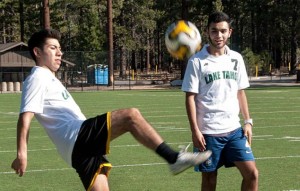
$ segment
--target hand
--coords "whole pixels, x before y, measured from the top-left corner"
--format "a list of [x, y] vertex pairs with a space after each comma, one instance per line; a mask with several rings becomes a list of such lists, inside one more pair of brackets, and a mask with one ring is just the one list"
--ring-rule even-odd
[[244, 129], [244, 134], [247, 138], [249, 144], [251, 147], [252, 139], [252, 126], [249, 124], [245, 124]]
[[24, 159], [16, 158], [13, 162], [12, 161], [11, 168], [15, 170], [16, 174], [19, 174], [20, 177], [24, 175], [27, 165], [27, 160], [26, 158]]
[[198, 132], [192, 133], [192, 138], [194, 146], [195, 147], [199, 149], [199, 151], [205, 151], [206, 149], [206, 142], [203, 135], [200, 131], [196, 131]]

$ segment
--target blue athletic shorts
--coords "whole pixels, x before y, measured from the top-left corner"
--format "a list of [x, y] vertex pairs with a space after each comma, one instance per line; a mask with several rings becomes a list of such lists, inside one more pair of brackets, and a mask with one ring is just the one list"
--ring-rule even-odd
[[[220, 136], [214, 135], [204, 135], [206, 142], [206, 149], [212, 151], [211, 157], [206, 161], [198, 166], [195, 166], [195, 171], [200, 172], [212, 172], [223, 166], [227, 167], [231, 167], [235, 166], [233, 162], [244, 161], [255, 161], [250, 145], [248, 143], [247, 139], [244, 135], [243, 128], [239, 128], [225, 135]], [[199, 152], [198, 148], [194, 148], [194, 152]]]

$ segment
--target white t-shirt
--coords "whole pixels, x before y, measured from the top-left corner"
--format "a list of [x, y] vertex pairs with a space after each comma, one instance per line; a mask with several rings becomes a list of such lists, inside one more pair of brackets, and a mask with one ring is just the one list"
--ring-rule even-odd
[[229, 132], [241, 127], [239, 115], [240, 110], [237, 95], [238, 90], [249, 87], [249, 81], [242, 56], [237, 52], [230, 50], [228, 46], [226, 46], [226, 54], [217, 57], [209, 54], [207, 50], [208, 45], [205, 45], [202, 50], [189, 59], [184, 78], [181, 91], [197, 93], [195, 100], [196, 104], [197, 122], [201, 132], [204, 134], [220, 134]]
[[58, 79], [52, 74], [50, 70], [41, 67], [35, 66], [32, 70], [30, 75], [24, 80], [22, 95], [20, 113], [27, 112], [34, 112], [36, 118], [43, 127], [52, 141], [56, 146], [59, 153], [64, 160], [70, 165], [72, 165], [71, 158], [73, 147], [82, 123], [87, 118], [82, 113], [79, 107], [75, 102], [70, 94]]

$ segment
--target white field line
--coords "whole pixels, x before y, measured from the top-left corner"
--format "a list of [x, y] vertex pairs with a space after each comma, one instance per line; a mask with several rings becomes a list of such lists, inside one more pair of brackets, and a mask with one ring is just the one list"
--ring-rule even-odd
[[300, 155], [293, 155], [295, 156], [292, 155], [290, 156], [283, 156], [269, 157], [258, 157], [254, 159], [259, 160], [265, 160], [276, 159], [291, 158], [300, 158]]
[[[114, 148], [130, 147], [140, 147], [143, 145], [136, 143], [138, 144], [124, 145], [113, 145], [109, 147]], [[33, 152], [48, 151], [56, 150], [56, 148], [48, 148], [46, 149], [28, 149], [28, 152]], [[187, 145], [191, 143], [192, 142], [181, 142], [177, 143], [168, 143], [168, 145]], [[7, 153], [16, 152], [16, 150], [5, 150], [1, 151], [0, 149], [0, 153]]]
[[19, 115], [19, 112], [0, 112], [1, 115], [4, 115], [2, 114], [7, 115], [14, 115], [15, 116]]
[[[50, 148], [46, 149], [32, 149], [26, 150], [29, 152], [35, 152], [46, 151], [57, 150], [54, 148]], [[5, 153], [18, 152], [15, 150], [5, 150], [7, 151], [4, 150], [2, 151], [0, 151], [0, 153]]]
[[[167, 163], [146, 163], [142, 164], [132, 164], [118, 165], [112, 167], [114, 168], [120, 168], [133, 167], [150, 166], [167, 165]], [[71, 170], [75, 170], [72, 168], [56, 168], [52, 169], [43, 169], [27, 170], [26, 173], [33, 173], [39, 172], [56, 171]], [[275, 159], [292, 158], [300, 158], [300, 155], [296, 155], [294, 156], [285, 156], [267, 157], [262, 157], [254, 158], [257, 160], [270, 160]], [[0, 172], [0, 175], [7, 174], [13, 174], [16, 172], [12, 171], [6, 171], [4, 172]]]
[[[112, 145], [109, 147], [114, 148], [131, 147], [139, 147], [143, 145], [136, 143], [138, 144], [124, 145]], [[49, 151], [56, 150], [56, 148], [48, 148], [46, 149], [29, 149], [28, 152], [32, 152]], [[187, 145], [191, 143], [192, 142], [178, 142], [174, 143], [168, 142], [168, 145]], [[271, 137], [274, 135], [260, 135], [256, 136], [253, 136], [253, 137], [255, 141], [257, 137], [258, 138]], [[0, 153], [7, 153], [16, 152], [16, 150], [3, 150], [1, 151], [0, 149]], [[284, 137], [284, 138], [281, 139], [288, 139]], [[259, 139], [262, 140], [266, 140], [264, 139]], [[300, 137], [297, 138], [300, 139]], [[46, 135], [45, 137], [47, 137]], [[290, 138], [289, 136], [288, 138]]]
[[[177, 123], [170, 122], [166, 123], [162, 122], [158, 122], [156, 123], [152, 123], [152, 124], [159, 132], [172, 131], [190, 131], [189, 126], [180, 128], [176, 127], [175, 126], [175, 125]], [[271, 126], [255, 126], [255, 128], [276, 128], [293, 127], [300, 127], [300, 125], [298, 124], [289, 124], [291, 125], [286, 124], [285, 125]], [[0, 128], [0, 131], [12, 131], [10, 130], [16, 131], [16, 127], [12, 127], [10, 128]], [[167, 116], [149, 116], [146, 118], [160, 118], [165, 117]], [[187, 115], [168, 115], [168, 117], [180, 117], [185, 116]], [[37, 126], [32, 126], [31, 129], [39, 129], [43, 127]], [[273, 118], [268, 118], [268, 120], [276, 119], [277, 120], [281, 118], [275, 117]], [[264, 120], [264, 118], [256, 118], [256, 120]], [[300, 114], [299, 117], [292, 117], [293, 119], [300, 118]], [[12, 137], [4, 137], [7, 138], [14, 138]], [[162, 126], [165, 124], [169, 124], [165, 126]], [[174, 127], [173, 125], [170, 125], [171, 124], [174, 124]], [[4, 139], [2, 138], [0, 138], [0, 139]], [[160, 130], [163, 129], [165, 130]], [[0, 123], [1, 125], [1, 121]]]
[[[160, 127], [155, 127], [159, 133], [166, 132], [183, 132], [190, 131], [189, 127], [184, 128], [180, 128], [172, 126], [166, 127], [158, 126]], [[300, 127], [300, 125], [298, 124], [290, 124], [292, 125], [276, 126], [256, 126], [254, 127], [258, 129], [261, 128], [261, 129], [268, 128], [279, 128], [296, 127]], [[31, 139], [33, 138], [37, 139], [40, 138], [44, 138], [48, 136], [37, 136], [33, 137], [33, 136], [29, 138]], [[17, 137], [13, 136], [11, 137], [1, 137], [0, 139], [14, 139]], [[3, 129], [0, 129], [0, 131], [7, 130], [17, 130], [14, 128], [7, 128]], [[31, 127], [34, 128], [42, 128], [40, 127]]]
[[[0, 128], [0, 131], [11, 130], [16, 131], [16, 127], [12, 127], [13, 128]], [[32, 129], [39, 129], [43, 127], [38, 126], [33, 126], [29, 128]], [[17, 123], [15, 123], [15, 126], [16, 126]], [[0, 123], [1, 125], [1, 121]]]
[[[30, 139], [37, 139], [44, 138], [42, 139], [47, 138], [48, 138], [48, 136], [44, 135], [46, 136], [30, 136]], [[4, 140], [2, 139], [16, 139], [16, 137], [14, 136], [10, 137], [8, 137], [0, 138], [0, 139]]]
[[[254, 135], [253, 138], [254, 141], [274, 140], [279, 140], [296, 141], [300, 141], [300, 137], [293, 137], [287, 136], [279, 138], [274, 138], [273, 135]], [[122, 145], [111, 145], [111, 148], [115, 148], [130, 147], [139, 147], [143, 145], [136, 143], [138, 144]], [[28, 152], [32, 152], [49, 151], [56, 150], [56, 148], [47, 148], [45, 149], [29, 149]], [[191, 143], [192, 142], [178, 142], [174, 143], [168, 142], [169, 145], [187, 145]], [[0, 153], [7, 153], [16, 152], [16, 150], [0, 150]], [[43, 136], [46, 137], [48, 136]]]
[[[283, 110], [279, 111], [269, 111], [271, 112], [263, 111], [253, 111], [250, 113], [255, 114], [267, 114], [288, 113], [297, 113], [300, 111], [298, 110], [291, 110], [289, 111]], [[188, 116], [185, 114], [179, 114], [177, 115], [149, 115], [145, 115], [146, 118], [157, 118], [174, 117], [184, 117]], [[170, 111], [146, 111], [142, 113], [170, 113]], [[12, 112], [6, 113], [4, 112], [0, 112], [0, 114], [9, 115], [16, 115]], [[11, 121], [7, 122], [0, 122], [1, 123], [11, 123]], [[278, 117], [277, 117], [273, 119], [278, 119]], [[300, 117], [294, 117], [296, 118], [300, 118]], [[269, 117], [268, 119], [270, 119]]]

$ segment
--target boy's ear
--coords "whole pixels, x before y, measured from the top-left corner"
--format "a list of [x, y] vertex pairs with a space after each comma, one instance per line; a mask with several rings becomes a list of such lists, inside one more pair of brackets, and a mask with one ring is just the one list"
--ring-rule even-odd
[[40, 55], [41, 51], [38, 47], [34, 47], [33, 50], [34, 53], [36, 57]]
[[230, 29], [228, 38], [230, 38], [233, 31], [232, 27], [231, 29], [230, 27], [229, 31]]
[[207, 38], [209, 36], [209, 32], [207, 27], [206, 27], [203, 32], [205, 36], [206, 34]]

